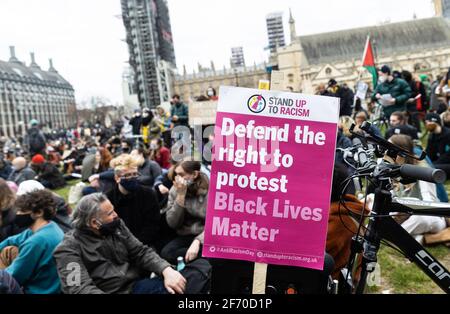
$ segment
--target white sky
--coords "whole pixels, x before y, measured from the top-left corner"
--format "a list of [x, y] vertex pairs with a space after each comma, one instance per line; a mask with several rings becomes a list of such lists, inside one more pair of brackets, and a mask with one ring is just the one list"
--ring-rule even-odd
[[[297, 35], [303, 35], [376, 24], [388, 20], [395, 22], [411, 19], [415, 13], [419, 19], [434, 15], [432, 0], [317, 0], [311, 1], [289, 0], [168, 0], [178, 68], [180, 73], [185, 63], [189, 72], [197, 68], [197, 61], [207, 67], [213, 59], [217, 68], [228, 67], [232, 46], [243, 46], [247, 64], [260, 63], [267, 59], [267, 52], [263, 50], [267, 43], [265, 16], [271, 11], [284, 11], [285, 32], [286, 40], [289, 41], [288, 20], [290, 7], [296, 20]], [[9, 45], [16, 45], [16, 54], [19, 59], [29, 64], [30, 60], [29, 51], [35, 51], [37, 63], [44, 69], [48, 69], [48, 58], [53, 58], [55, 68], [74, 86], [78, 103], [89, 96], [103, 96], [120, 103], [122, 99], [122, 72], [128, 58], [127, 45], [121, 40], [125, 38], [125, 32], [121, 18], [115, 17], [121, 14], [120, 0], [0, 0], [0, 60], [9, 60]]]

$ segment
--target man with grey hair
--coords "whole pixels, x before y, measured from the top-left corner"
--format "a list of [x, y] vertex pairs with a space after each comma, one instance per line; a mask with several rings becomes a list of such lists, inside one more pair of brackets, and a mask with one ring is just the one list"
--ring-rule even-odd
[[[67, 294], [99, 294], [108, 293], [163, 294], [168, 292], [172, 294], [183, 294], [186, 286], [186, 280], [180, 273], [176, 271], [151, 248], [143, 244], [135, 238], [116, 213], [113, 206], [106, 196], [100, 193], [96, 193], [83, 197], [74, 212], [73, 219], [74, 230], [66, 234], [62, 242], [57, 248], [54, 253], [63, 292]], [[162, 277], [149, 279], [152, 272]]]

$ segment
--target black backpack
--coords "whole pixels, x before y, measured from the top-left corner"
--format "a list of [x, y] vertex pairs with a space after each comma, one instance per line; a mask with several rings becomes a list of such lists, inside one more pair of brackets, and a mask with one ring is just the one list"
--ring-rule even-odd
[[185, 293], [188, 294], [209, 294], [211, 287], [211, 273], [212, 267], [210, 263], [205, 259], [200, 258], [186, 265], [184, 269], [180, 273], [185, 277], [187, 281]]

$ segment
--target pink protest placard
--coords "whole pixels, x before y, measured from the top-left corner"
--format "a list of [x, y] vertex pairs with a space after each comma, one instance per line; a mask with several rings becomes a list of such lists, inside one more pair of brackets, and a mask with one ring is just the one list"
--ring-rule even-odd
[[203, 256], [318, 269], [323, 269], [327, 228], [339, 111], [339, 100], [335, 98], [240, 88], [221, 87], [216, 122], [213, 159], [207, 212]]

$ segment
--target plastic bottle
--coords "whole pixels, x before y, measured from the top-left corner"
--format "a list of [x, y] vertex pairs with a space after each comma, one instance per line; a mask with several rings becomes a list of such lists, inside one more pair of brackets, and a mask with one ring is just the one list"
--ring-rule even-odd
[[179, 256], [177, 259], [177, 271], [182, 271], [185, 267], [185, 265], [183, 257]]

